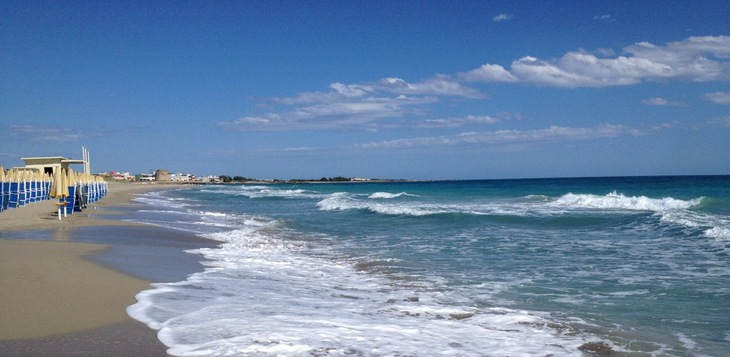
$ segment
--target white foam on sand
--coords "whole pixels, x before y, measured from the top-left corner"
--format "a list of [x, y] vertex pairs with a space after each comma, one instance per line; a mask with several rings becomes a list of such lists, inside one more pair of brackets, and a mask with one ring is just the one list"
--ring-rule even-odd
[[485, 351], [498, 355], [524, 356], [539, 355], [583, 356], [578, 347], [588, 341], [588, 337], [573, 334], [550, 321], [548, 317], [534, 312], [502, 308], [479, 308], [448, 291], [423, 291], [395, 284], [386, 277], [356, 270], [349, 264], [302, 254], [303, 245], [283, 238], [276, 222], [251, 221], [245, 228], [210, 236], [224, 243], [218, 248], [207, 248], [194, 251], [211, 260], [206, 270], [192, 275], [184, 282], [153, 285], [154, 289], [137, 294], [138, 303], [127, 308], [130, 315], [159, 331], [158, 336], [173, 355], [245, 355], [334, 356], [351, 354], [374, 355], [427, 355], [437, 351], [444, 355], [483, 356]]

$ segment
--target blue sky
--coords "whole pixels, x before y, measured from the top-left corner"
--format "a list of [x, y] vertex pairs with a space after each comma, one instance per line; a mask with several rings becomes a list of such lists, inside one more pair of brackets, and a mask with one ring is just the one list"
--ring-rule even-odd
[[335, 176], [422, 179], [458, 179], [638, 175], [730, 174], [730, 1], [98, 1], [0, 1], [0, 149], [0, 165], [21, 166], [21, 156], [64, 156], [81, 159], [81, 146], [90, 149], [93, 172], [116, 170], [137, 173], [160, 168], [199, 175], [222, 174], [262, 178], [315, 178]]

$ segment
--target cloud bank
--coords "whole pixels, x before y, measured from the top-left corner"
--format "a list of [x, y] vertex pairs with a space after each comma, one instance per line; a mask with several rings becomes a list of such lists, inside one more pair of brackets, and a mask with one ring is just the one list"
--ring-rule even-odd
[[525, 56], [512, 62], [508, 70], [500, 65], [487, 63], [476, 69], [460, 74], [459, 77], [469, 82], [507, 82], [570, 88], [587, 87], [603, 87], [636, 84], [649, 81], [678, 80], [697, 81], [730, 80], [730, 36], [692, 37], [683, 41], [671, 42], [664, 46], [659, 46], [646, 42], [642, 42], [623, 48], [624, 55], [616, 57], [600, 57], [584, 51], [572, 51], [557, 59], [544, 60], [531, 56]]
[[[595, 54], [582, 50], [569, 52], [557, 59], [542, 59], [528, 55], [513, 61], [508, 68], [498, 64], [486, 63], [474, 69], [449, 75], [439, 74], [418, 82], [410, 82], [397, 77], [385, 77], [370, 83], [349, 84], [337, 82], [330, 84], [328, 91], [304, 92], [292, 97], [268, 98], [268, 106], [276, 109], [267, 113], [242, 117], [234, 120], [218, 122], [217, 126], [225, 130], [246, 131], [276, 131], [332, 129], [336, 128], [376, 130], [389, 121], [400, 118], [424, 116], [438, 103], [483, 99], [487, 97], [477, 86], [492, 83], [517, 84], [543, 87], [576, 88], [590, 87], [595, 88], [634, 85], [646, 82], [688, 81], [693, 82], [730, 81], [730, 36], [701, 36], [668, 43], [662, 46], [641, 42], [623, 48], [620, 55], [615, 55], [613, 50], [601, 49]], [[720, 104], [730, 104], [730, 94], [726, 92], [707, 93], [704, 99]], [[683, 105], [659, 97], [643, 100], [646, 105]], [[473, 119], [452, 119], [441, 121], [442, 126], [480, 122]], [[437, 127], [440, 122], [418, 122], [421, 127]], [[485, 114], [473, 113], [471, 118], [484, 118]], [[504, 21], [510, 15], [499, 15]]]
[[475, 144], [496, 146], [505, 145], [548, 143], [596, 139], [623, 136], [628, 135], [637, 136], [646, 134], [639, 130], [621, 125], [601, 125], [593, 128], [571, 127], [551, 126], [547, 128], [526, 131], [512, 130], [504, 130], [460, 133], [455, 135], [411, 138], [376, 142], [359, 145], [357, 147], [368, 149], [403, 149], [408, 148], [453, 146], [463, 144]]
[[89, 131], [77, 130], [69, 128], [61, 128], [47, 127], [28, 125], [16, 125], [8, 127], [8, 133], [11, 138], [22, 138], [38, 142], [65, 142], [76, 141], [87, 138], [91, 136], [98, 136], [100, 133], [93, 131]]
[[709, 93], [705, 94], [704, 99], [708, 100], [717, 104], [728, 105], [730, 105], [730, 92], [712, 92], [714, 93]]

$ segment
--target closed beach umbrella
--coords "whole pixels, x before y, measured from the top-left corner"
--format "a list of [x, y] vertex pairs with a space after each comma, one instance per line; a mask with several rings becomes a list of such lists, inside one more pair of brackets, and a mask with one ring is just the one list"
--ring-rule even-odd
[[69, 168], [68, 171], [68, 177], [67, 186], [70, 187], [75, 187], [77, 183], [77, 175], [73, 170]]
[[70, 186], [74, 186], [75, 184], [75, 176], [76, 178], [74, 171], [70, 168], [68, 168], [67, 171], [67, 179], [68, 177], [67, 185]]
[[51, 194], [50, 192], [51, 197], [56, 198], [60, 197], [61, 191], [60, 193], [59, 187], [60, 189], [60, 175], [59, 170], [54, 170], [51, 188]]
[[[65, 175], [60, 169], [54, 170], [53, 177], [51, 192], [51, 197], [62, 199], [68, 195], [68, 189], [65, 182]], [[62, 216], [61, 210], [62, 204], [58, 202], [58, 219], [60, 220]]]
[[65, 198], [69, 196], [69, 190], [70, 180], [68, 174], [68, 172], [64, 173], [62, 173], [62, 189], [61, 198]]
[[59, 169], [54, 174], [54, 184], [53, 193], [54, 197], [59, 198], [65, 198], [68, 194], [68, 189], [66, 186], [66, 174]]

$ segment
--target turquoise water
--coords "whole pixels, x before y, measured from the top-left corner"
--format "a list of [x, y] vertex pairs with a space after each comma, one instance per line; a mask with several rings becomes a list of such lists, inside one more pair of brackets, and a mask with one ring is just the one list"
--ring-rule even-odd
[[609, 346], [617, 355], [686, 356], [723, 356], [730, 346], [730, 176], [709, 177], [652, 177], [373, 183], [340, 183], [206, 186], [149, 194], [139, 199], [147, 205], [133, 219], [191, 231], [221, 242], [219, 247], [190, 251], [211, 259], [206, 270], [178, 283], [160, 284], [138, 296], [139, 302], [129, 308], [130, 315], [160, 331], [158, 335], [174, 355], [415, 356], [582, 356], [587, 346]]

